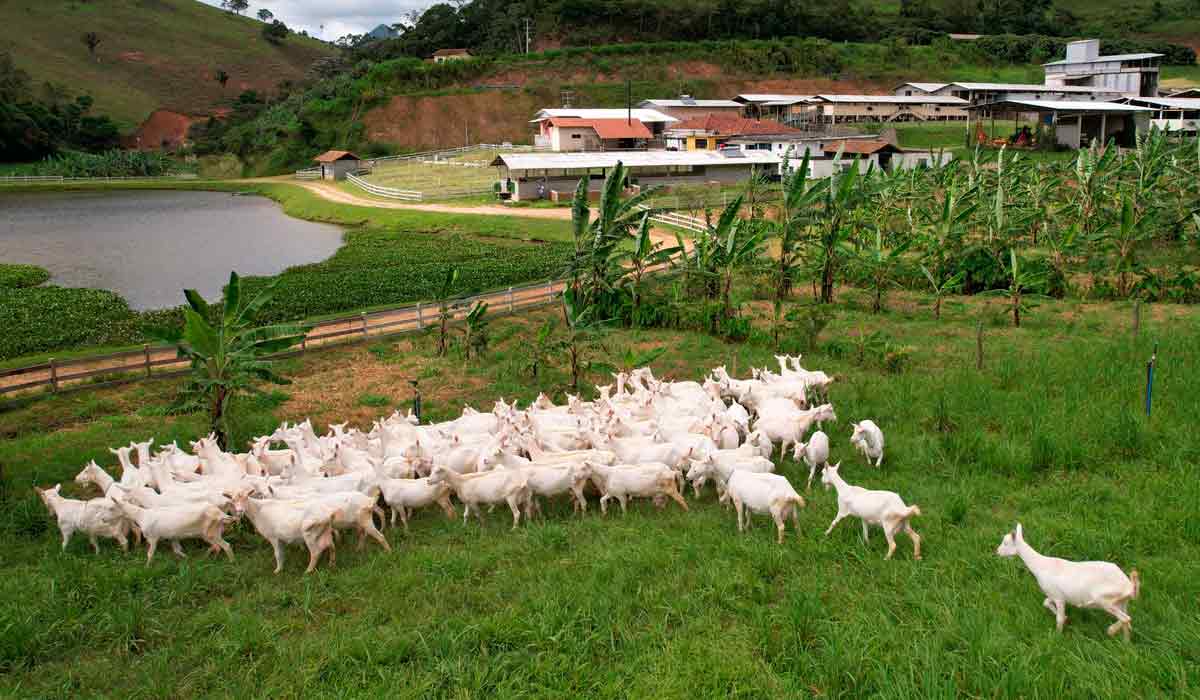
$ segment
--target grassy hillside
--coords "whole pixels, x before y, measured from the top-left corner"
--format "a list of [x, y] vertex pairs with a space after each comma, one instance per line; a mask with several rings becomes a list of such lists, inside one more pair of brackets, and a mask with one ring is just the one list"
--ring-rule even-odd
[[[62, 85], [72, 92], [89, 92], [96, 100], [96, 110], [110, 114], [124, 126], [136, 125], [155, 109], [163, 108], [188, 114], [205, 114], [217, 109], [223, 100], [247, 89], [269, 89], [282, 80], [299, 78], [314, 59], [332, 53], [332, 48], [312, 39], [292, 35], [280, 46], [272, 46], [261, 37], [259, 21], [230, 14], [193, 0], [105, 0], [101, 2], [79, 2], [71, 0], [6, 0], [0, 30], [0, 51], [10, 51], [17, 65], [29, 72], [38, 84], [48, 81]], [[97, 32], [101, 41], [93, 60], [81, 38], [87, 32]], [[225, 70], [231, 77], [224, 90], [212, 77], [217, 68]]]

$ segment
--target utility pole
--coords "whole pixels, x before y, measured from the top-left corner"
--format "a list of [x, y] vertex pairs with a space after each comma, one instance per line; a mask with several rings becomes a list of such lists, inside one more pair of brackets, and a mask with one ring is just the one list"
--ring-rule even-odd
[[631, 80], [627, 79], [626, 84], [627, 110], [627, 125], [630, 125], [632, 120], [632, 93]]
[[526, 54], [530, 53], [531, 45], [531, 18], [527, 17], [524, 18], [525, 34], [525, 52]]

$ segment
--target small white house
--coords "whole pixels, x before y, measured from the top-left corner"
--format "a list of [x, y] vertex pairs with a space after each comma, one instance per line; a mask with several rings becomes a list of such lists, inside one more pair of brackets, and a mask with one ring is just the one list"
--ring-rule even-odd
[[321, 172], [321, 179], [330, 180], [344, 180], [347, 174], [353, 173], [362, 168], [362, 160], [356, 155], [348, 151], [332, 150], [321, 154], [314, 158]]

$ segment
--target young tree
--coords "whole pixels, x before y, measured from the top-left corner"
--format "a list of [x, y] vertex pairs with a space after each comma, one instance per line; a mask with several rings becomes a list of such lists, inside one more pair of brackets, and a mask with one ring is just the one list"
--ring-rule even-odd
[[1003, 296], [1007, 299], [1008, 310], [1012, 317], [1014, 327], [1020, 327], [1022, 313], [1026, 313], [1031, 309], [1026, 302], [1030, 296], [1036, 296], [1030, 291], [1042, 283], [1045, 277], [1045, 273], [1034, 273], [1023, 271], [1020, 266], [1020, 260], [1015, 248], [1009, 248], [1009, 264], [1007, 269], [1009, 284], [1007, 289], [992, 290], [989, 294]]
[[281, 20], [274, 20], [269, 24], [264, 24], [261, 31], [263, 38], [271, 44], [278, 45], [282, 43], [287, 37], [289, 33], [288, 27]]
[[[783, 179], [783, 196], [778, 219], [773, 224], [780, 248], [777, 260], [774, 306], [774, 333], [777, 342], [782, 318], [782, 306], [785, 299], [790, 296], [797, 272], [803, 261], [803, 243], [806, 232], [814, 220], [814, 213], [824, 190], [828, 185], [828, 181], [823, 179], [815, 182], [809, 180], [810, 166], [809, 154], [806, 150], [798, 169], [785, 171]], [[783, 161], [790, 163], [790, 150]]]
[[478, 360], [486, 351], [489, 343], [488, 320], [486, 315], [489, 305], [484, 302], [477, 302], [470, 310], [465, 318], [464, 335], [465, 356], [469, 359], [473, 356]]
[[449, 325], [453, 320], [455, 306], [451, 303], [455, 285], [458, 279], [459, 272], [457, 267], [448, 269], [438, 292], [437, 299], [439, 311], [438, 320], [438, 334], [437, 355], [441, 357], [445, 356], [449, 347]]
[[858, 207], [863, 194], [859, 169], [860, 160], [856, 158], [848, 169], [830, 178], [829, 184], [823, 191], [823, 203], [817, 223], [817, 236], [813, 243], [815, 263], [819, 269], [820, 303], [833, 303], [837, 273], [847, 253], [845, 244], [849, 234], [848, 221]]
[[99, 58], [96, 53], [98, 47], [102, 41], [99, 35], [95, 32], [87, 32], [82, 35], [81, 40], [86, 47], [90, 55], [98, 62]]
[[873, 291], [872, 313], [880, 313], [883, 309], [886, 290], [894, 282], [893, 277], [894, 271], [901, 261], [904, 253], [913, 241], [909, 238], [890, 249], [885, 248], [881, 231], [876, 229], [873, 246], [862, 248], [857, 254], [857, 260], [866, 273]]
[[263, 22], [267, 22], [271, 21], [274, 17], [273, 13], [269, 9], [265, 8], [261, 8], [257, 13], [257, 17]]
[[1133, 274], [1137, 264], [1136, 255], [1138, 248], [1151, 237], [1145, 223], [1147, 219], [1138, 217], [1133, 202], [1128, 194], [1123, 197], [1121, 217], [1117, 223], [1108, 226], [1098, 237], [1114, 255], [1117, 260], [1117, 294], [1122, 297], [1128, 296], [1133, 286]]
[[599, 345], [605, 322], [597, 317], [598, 306], [582, 303], [574, 290], [568, 288], [562, 296], [564, 321], [568, 332], [561, 342], [561, 347], [566, 356], [568, 370], [570, 374], [572, 391], [579, 392], [580, 381], [592, 367], [592, 354]]
[[212, 309], [195, 290], [184, 290], [188, 306], [184, 311], [183, 327], [158, 330], [155, 335], [177, 346], [180, 356], [191, 359], [191, 376], [186, 392], [207, 407], [211, 428], [223, 448], [228, 447], [229, 430], [228, 417], [229, 402], [236, 394], [259, 393], [254, 381], [263, 380], [278, 384], [290, 383], [274, 373], [269, 356], [287, 349], [301, 342], [308, 329], [302, 325], [288, 324], [255, 326], [256, 316], [273, 296], [274, 283], [250, 299], [244, 297], [240, 277], [232, 272], [220, 308]]
[[959, 289], [965, 276], [964, 272], [960, 271], [941, 281], [923, 264], [920, 268], [931, 287], [931, 292], [934, 296], [934, 315], [936, 320], [940, 320], [940, 315], [943, 299], [948, 295]]
[[222, 69], [217, 69], [214, 74], [214, 80], [219, 83], [222, 89], [224, 89], [230, 77], [226, 71]]

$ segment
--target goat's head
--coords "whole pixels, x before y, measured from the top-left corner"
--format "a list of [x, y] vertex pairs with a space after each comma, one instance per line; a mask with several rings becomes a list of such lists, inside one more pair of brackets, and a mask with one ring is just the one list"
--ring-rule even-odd
[[93, 460], [88, 462], [74, 479], [77, 484], [84, 485], [91, 483], [100, 484], [102, 469]]
[[997, 555], [1003, 557], [1010, 557], [1018, 554], [1018, 547], [1019, 543], [1023, 542], [1023, 533], [1021, 524], [1017, 523], [1015, 528], [1012, 532], [1006, 533], [996, 551]]
[[821, 481], [827, 490], [836, 483], [838, 476], [838, 471], [840, 467], [840, 462], [832, 465], [826, 464], [822, 471]]
[[430, 472], [428, 479], [428, 483], [431, 485], [442, 483], [448, 480], [449, 471], [444, 465], [435, 465]]
[[712, 461], [710, 456], [702, 460], [692, 459], [688, 460], [689, 467], [686, 473], [686, 478], [693, 481], [709, 475], [712, 469]]

